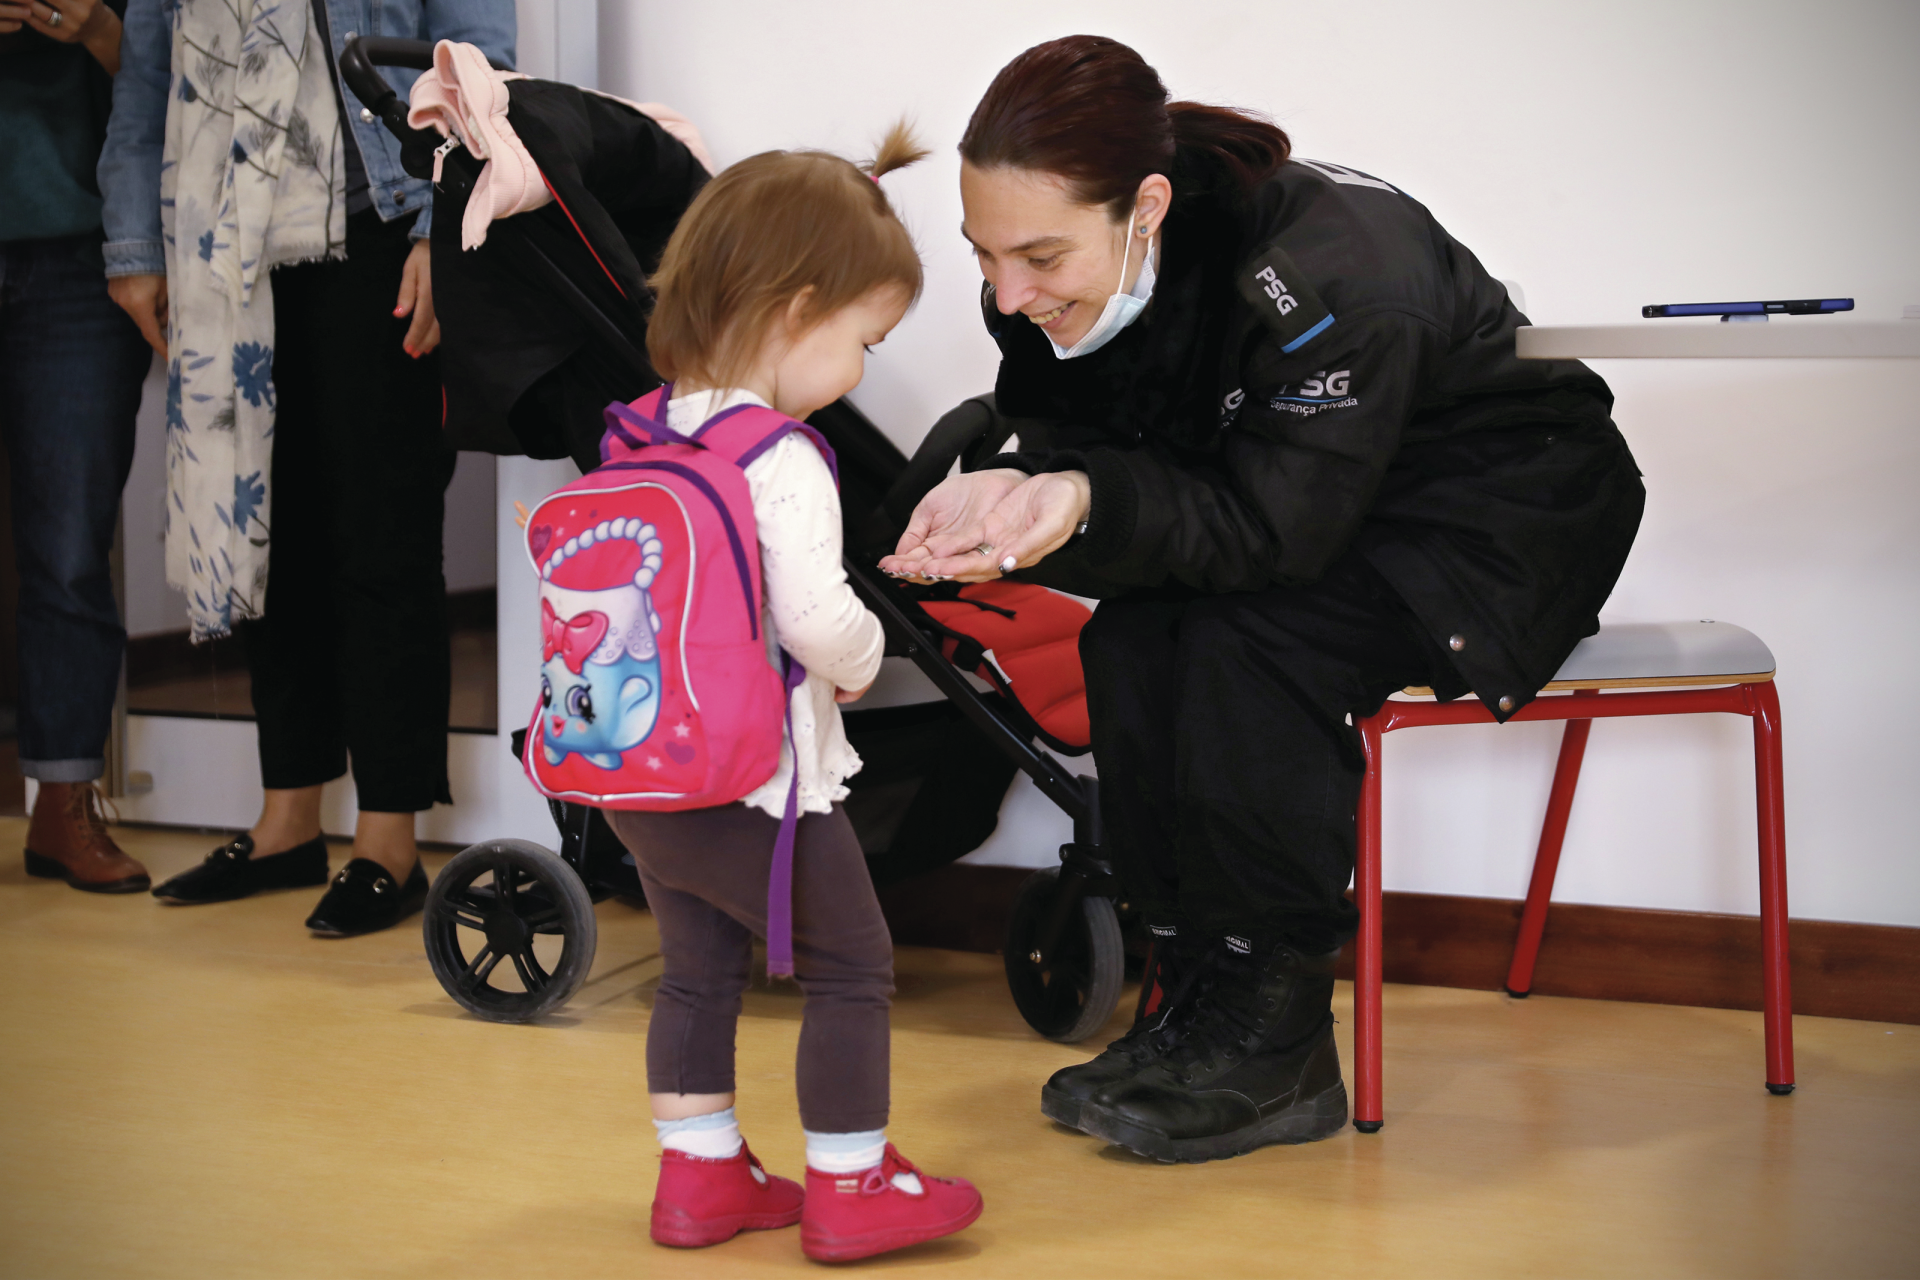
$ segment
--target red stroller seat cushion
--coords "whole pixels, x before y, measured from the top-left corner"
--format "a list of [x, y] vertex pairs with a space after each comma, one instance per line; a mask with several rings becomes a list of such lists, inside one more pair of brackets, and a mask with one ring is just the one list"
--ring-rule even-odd
[[[1014, 699], [1046, 736], [1066, 750], [1083, 751], [1090, 745], [1090, 729], [1078, 639], [1092, 612], [1077, 601], [1037, 585], [1002, 580], [963, 586], [954, 600], [923, 600], [921, 608], [945, 629], [970, 639], [984, 651], [975, 673]], [[950, 661], [960, 652], [961, 642], [950, 637], [941, 645]]]

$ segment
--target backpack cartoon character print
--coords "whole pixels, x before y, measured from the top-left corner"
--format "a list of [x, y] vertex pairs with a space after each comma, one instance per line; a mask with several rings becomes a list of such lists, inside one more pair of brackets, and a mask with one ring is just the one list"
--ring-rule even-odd
[[666, 387], [634, 402], [608, 405], [601, 466], [540, 500], [526, 518], [526, 551], [540, 582], [540, 688], [533, 702], [521, 761], [532, 784], [550, 798], [614, 809], [672, 811], [732, 803], [768, 781], [781, 763], [790, 686], [805, 678], [803, 669], [785, 660], [761, 627], [762, 586], [751, 493], [743, 467], [792, 433], [805, 433], [831, 462], [831, 450], [804, 425], [763, 407], [743, 404], [716, 415], [687, 437], [665, 425]]
[[[664, 547], [655, 526], [637, 518], [602, 520], [555, 547], [542, 569], [541, 600], [542, 653], [539, 744], [547, 764], [558, 766], [574, 753], [601, 770], [620, 769], [624, 753], [650, 738], [660, 714], [662, 680], [659, 636], [661, 621], [648, 591], [662, 568]], [[608, 582], [615, 585], [594, 588], [562, 586], [562, 582]]]

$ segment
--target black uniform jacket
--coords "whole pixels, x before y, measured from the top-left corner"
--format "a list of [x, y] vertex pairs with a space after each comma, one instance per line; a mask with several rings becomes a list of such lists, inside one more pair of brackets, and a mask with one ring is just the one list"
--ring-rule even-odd
[[1098, 352], [1063, 362], [1024, 315], [1000, 316], [988, 291], [982, 300], [988, 325], [1003, 353], [995, 394], [1000, 413], [1049, 425], [1022, 433], [1022, 453], [988, 464], [1088, 472], [1093, 487], [1089, 530], [1023, 576], [1081, 594], [1113, 599], [1148, 588], [1225, 594], [1314, 581], [1349, 548], [1359, 551], [1392, 584], [1464, 679], [1437, 683], [1444, 696], [1472, 688], [1502, 720], [1527, 702], [1596, 622], [1633, 542], [1645, 499], [1637, 468], [1611, 417], [1607, 385], [1580, 362], [1518, 360], [1513, 332], [1525, 321], [1498, 282], [1415, 201], [1379, 179], [1323, 162], [1291, 160], [1249, 197], [1235, 192], [1210, 160], [1185, 153], [1177, 160], [1155, 294], [1140, 318]]

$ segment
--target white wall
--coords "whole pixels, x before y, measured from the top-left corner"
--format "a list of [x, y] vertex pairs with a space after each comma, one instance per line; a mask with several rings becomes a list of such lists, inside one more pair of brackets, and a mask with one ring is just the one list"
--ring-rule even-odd
[[[1862, 318], [1892, 318], [1920, 298], [1920, 108], [1920, 6], [1909, 2], [1548, 5], [1482, 0], [1435, 3], [1034, 3], [904, 4], [898, 0], [690, 5], [600, 0], [598, 78], [604, 89], [687, 111], [723, 164], [768, 147], [825, 146], [859, 158], [895, 114], [915, 116], [935, 158], [886, 180], [929, 264], [926, 297], [873, 361], [857, 400], [908, 448], [943, 409], [991, 384], [996, 356], [976, 317], [977, 276], [959, 237], [953, 146], [990, 76], [1022, 47], [1076, 30], [1110, 34], [1138, 47], [1178, 95], [1264, 108], [1292, 133], [1300, 152], [1376, 172], [1416, 195], [1499, 276], [1520, 280], [1538, 323], [1634, 321], [1643, 302], [1851, 294]], [[1611, 621], [1704, 617], [1741, 622], [1768, 639], [1780, 662], [1794, 915], [1920, 926], [1920, 859], [1905, 787], [1920, 768], [1920, 684], [1909, 673], [1920, 623], [1920, 366], [1912, 362], [1611, 362], [1597, 365], [1618, 393], [1616, 416], [1648, 476], [1649, 516], [1607, 615]], [[1562, 900], [1709, 911], [1756, 911], [1750, 751], [1745, 721], [1722, 718], [1603, 722], [1596, 728], [1559, 883]], [[1388, 739], [1387, 885], [1397, 889], [1519, 897], [1545, 799], [1557, 727], [1429, 729]], [[1016, 795], [990, 857], [1045, 862], [1057, 835]]]
[[187, 628], [185, 597], [165, 583], [164, 534], [165, 462], [165, 365], [155, 356], [143, 389], [142, 403], [136, 423], [136, 449], [133, 465], [123, 493], [122, 513], [125, 563], [125, 623], [129, 633], [135, 636]]

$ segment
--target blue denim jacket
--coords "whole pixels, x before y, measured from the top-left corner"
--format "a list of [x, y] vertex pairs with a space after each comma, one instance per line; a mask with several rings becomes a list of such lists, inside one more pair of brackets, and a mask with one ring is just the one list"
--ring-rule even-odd
[[[129, 0], [124, 20], [120, 73], [114, 79], [113, 107], [97, 173], [104, 204], [106, 275], [164, 274], [166, 268], [161, 227], [160, 180], [167, 108], [172, 89], [172, 17], [180, 0]], [[516, 33], [515, 0], [325, 0], [336, 65], [347, 40], [358, 34], [473, 43], [495, 61], [512, 65]], [[418, 213], [411, 235], [416, 239], [427, 236], [431, 219], [430, 183], [408, 176], [400, 165], [400, 144], [342, 82], [338, 87], [369, 177], [371, 198], [383, 222]], [[401, 68], [381, 69], [404, 99], [419, 73]]]

